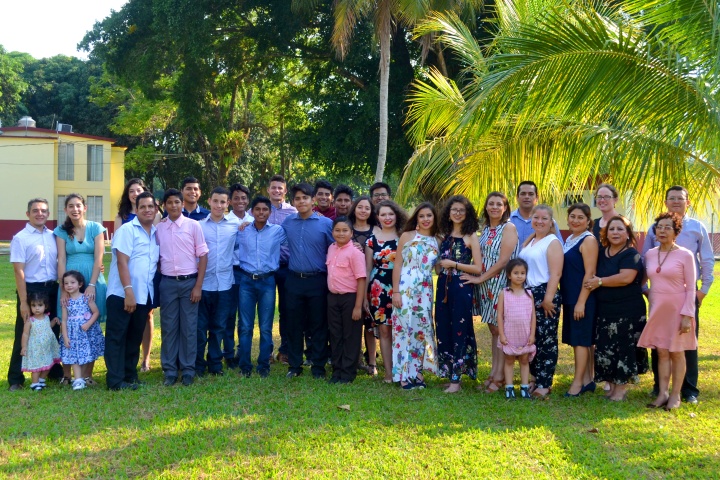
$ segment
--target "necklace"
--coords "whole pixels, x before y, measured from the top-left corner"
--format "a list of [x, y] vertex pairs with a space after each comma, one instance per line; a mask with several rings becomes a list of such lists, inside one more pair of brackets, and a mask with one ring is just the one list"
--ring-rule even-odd
[[611, 247], [608, 247], [606, 254], [607, 258], [611, 258], [617, 255], [623, 251], [627, 248], [627, 246], [623, 246], [620, 250], [615, 253], [612, 253], [611, 251]]
[[656, 273], [660, 273], [662, 265], [663, 265], [669, 256], [669, 254], [674, 248], [674, 244], [667, 253], [665, 258], [661, 261], [660, 258], [660, 248], [658, 248], [658, 266], [656, 270]]

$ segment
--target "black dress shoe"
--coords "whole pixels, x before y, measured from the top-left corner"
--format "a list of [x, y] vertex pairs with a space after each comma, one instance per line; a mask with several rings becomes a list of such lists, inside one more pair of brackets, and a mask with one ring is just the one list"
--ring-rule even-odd
[[241, 371], [241, 375], [245, 378], [251, 378], [252, 372], [253, 371]]
[[324, 380], [326, 377], [326, 375], [325, 374], [321, 374], [317, 373], [318, 374], [313, 374], [313, 378], [316, 379]]
[[120, 384], [119, 384], [114, 387], [112, 387], [109, 389], [115, 391], [124, 390], [136, 390], [138, 385], [122, 381]]
[[145, 386], [147, 382], [141, 381], [137, 378], [133, 378], [135, 379], [126, 380], [125, 384], [126, 383], [134, 385], [138, 387], [141, 386]]
[[286, 374], [286, 378], [290, 379], [293, 378], [300, 376], [300, 373], [294, 371], [290, 371]]
[[193, 384], [194, 382], [194, 378], [192, 375], [188, 374], [183, 374], [182, 377], [182, 385], [185, 386], [189, 386]]
[[340, 382], [341, 380], [340, 378], [336, 377], [331, 377], [328, 381], [328, 383], [332, 384], [336, 384]]
[[265, 378], [269, 377], [269, 373], [271, 373], [267, 370], [262, 370], [258, 372], [258, 373], [261, 378]]
[[214, 376], [222, 376], [224, 375], [224, 371], [223, 370], [219, 370], [217, 371], [213, 371], [209, 372], [209, 375]]
[[696, 405], [698, 404], [698, 400], [696, 396], [692, 395], [688, 395], [688, 396], [683, 397], [683, 401], [689, 404]]
[[177, 377], [175, 376], [166, 376], [163, 384], [167, 387], [173, 386], [177, 381]]
[[9, 386], [9, 391], [12, 392], [20, 390], [24, 387], [23, 386], [22, 384], [13, 384]]

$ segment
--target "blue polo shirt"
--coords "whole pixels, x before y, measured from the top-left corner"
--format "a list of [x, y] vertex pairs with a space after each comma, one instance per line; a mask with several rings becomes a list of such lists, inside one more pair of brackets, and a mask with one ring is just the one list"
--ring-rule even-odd
[[308, 218], [303, 220], [298, 213], [291, 214], [283, 221], [282, 226], [286, 233], [290, 256], [288, 268], [292, 271], [300, 273], [326, 272], [326, 260], [328, 248], [334, 241], [332, 234], [332, 220], [314, 213]]

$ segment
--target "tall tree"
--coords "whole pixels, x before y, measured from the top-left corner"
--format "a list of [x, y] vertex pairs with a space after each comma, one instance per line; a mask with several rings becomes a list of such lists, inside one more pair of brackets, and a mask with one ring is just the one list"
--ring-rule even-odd
[[20, 60], [8, 54], [0, 44], [0, 122], [4, 122], [5, 125], [14, 125], [16, 118], [16, 107], [27, 85], [22, 78], [22, 74], [23, 66]]
[[633, 206], [639, 214], [661, 207], [664, 189], [673, 182], [687, 185], [699, 202], [717, 196], [720, 177], [720, 80], [719, 71], [720, 19], [717, 2], [698, 2], [694, 0], [631, 0], [611, 3], [540, 0], [523, 1], [505, 0], [497, 2], [498, 34], [488, 56], [457, 16], [439, 14], [418, 29], [417, 35], [440, 31], [440, 38], [465, 64], [463, 87], [433, 70], [427, 81], [417, 82], [411, 99], [408, 121], [418, 149], [405, 171], [400, 189], [401, 199], [421, 189], [439, 196], [454, 192], [463, 193], [478, 201], [491, 190], [512, 191], [520, 180], [531, 178], [543, 183], [546, 193], [557, 201], [567, 193], [580, 192], [599, 175], [607, 176], [619, 189], [632, 193]]

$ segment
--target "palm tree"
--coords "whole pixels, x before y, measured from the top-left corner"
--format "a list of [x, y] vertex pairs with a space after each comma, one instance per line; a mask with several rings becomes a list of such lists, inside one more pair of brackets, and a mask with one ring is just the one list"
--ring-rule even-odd
[[496, 1], [497, 35], [488, 50], [480, 47], [468, 28], [453, 13], [435, 15], [416, 29], [416, 36], [438, 31], [440, 40], [466, 65], [458, 84], [433, 70], [426, 81], [415, 82], [407, 120], [417, 150], [406, 167], [398, 194], [401, 201], [420, 191], [435, 197], [460, 192], [477, 202], [493, 189], [511, 192], [522, 179], [533, 179], [542, 183], [545, 195], [556, 201], [568, 193], [579, 193], [600, 176], [631, 195], [635, 213], [661, 208], [665, 188], [675, 182], [687, 186], [697, 203], [717, 196], [720, 177], [720, 11], [717, 0], [632, 0], [609, 2], [546, 0], [500, 0]]
[[[331, 42], [340, 59], [344, 58], [349, 48], [356, 25], [365, 18], [372, 18], [375, 34], [379, 42], [380, 48], [379, 134], [379, 147], [375, 178], [376, 183], [382, 181], [386, 163], [388, 131], [388, 105], [391, 50], [391, 40], [398, 20], [410, 27], [426, 17], [432, 10], [445, 11], [452, 10], [462, 12], [464, 18], [472, 19], [474, 14], [482, 8], [482, 0], [334, 0], [334, 25]], [[309, 9], [317, 4], [319, 0], [293, 0], [293, 7], [299, 9]], [[423, 60], [434, 41], [434, 33], [429, 33], [423, 41]], [[435, 50], [443, 66], [442, 46]]]

